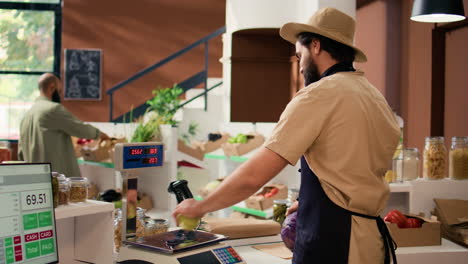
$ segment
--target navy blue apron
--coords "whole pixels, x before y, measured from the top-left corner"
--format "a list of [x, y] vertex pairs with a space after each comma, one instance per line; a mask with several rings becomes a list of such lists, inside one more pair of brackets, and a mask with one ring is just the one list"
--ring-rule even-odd
[[[351, 218], [353, 215], [376, 220], [377, 225], [383, 239], [385, 250], [385, 264], [390, 264], [390, 249], [393, 257], [393, 263], [397, 264], [395, 254], [396, 246], [392, 239], [384, 222], [379, 216], [370, 216], [352, 212], [334, 204], [328, 197], [321, 186], [318, 178], [309, 167], [304, 157], [301, 157], [301, 184], [299, 198], [299, 205], [297, 219], [297, 228], [293, 259], [293, 264], [310, 264], [319, 263], [343, 264], [348, 263], [348, 259], [351, 229]], [[351, 64], [338, 63], [334, 65], [324, 73], [321, 77], [327, 76], [341, 71], [355, 71]]]

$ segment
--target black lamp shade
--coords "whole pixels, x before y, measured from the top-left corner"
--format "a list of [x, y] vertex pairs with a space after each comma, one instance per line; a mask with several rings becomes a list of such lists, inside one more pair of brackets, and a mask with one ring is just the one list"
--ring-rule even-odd
[[414, 0], [411, 18], [411, 20], [421, 22], [438, 23], [459, 21], [465, 19], [464, 10], [463, 0]]

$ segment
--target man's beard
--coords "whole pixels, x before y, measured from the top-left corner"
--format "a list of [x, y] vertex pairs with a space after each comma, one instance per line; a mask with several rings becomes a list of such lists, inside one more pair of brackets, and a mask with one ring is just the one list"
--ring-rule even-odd
[[310, 61], [309, 65], [303, 71], [305, 87], [319, 80], [320, 79], [320, 75], [318, 71], [318, 67], [316, 63], [314, 61]]

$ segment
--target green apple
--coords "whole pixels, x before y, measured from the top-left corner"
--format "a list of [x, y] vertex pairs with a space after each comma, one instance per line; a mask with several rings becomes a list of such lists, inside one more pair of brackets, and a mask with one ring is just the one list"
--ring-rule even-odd
[[221, 182], [217, 180], [209, 182], [205, 187], [205, 190], [211, 191], [218, 187]]
[[247, 143], [247, 139], [248, 140], [246, 135], [244, 134], [238, 134], [236, 138], [237, 138], [237, 143], [243, 143], [243, 144]]
[[198, 218], [192, 218], [186, 217], [182, 215], [178, 215], [177, 218], [179, 226], [180, 227], [185, 230], [193, 230], [198, 227], [198, 226], [200, 223], [200, 219]]

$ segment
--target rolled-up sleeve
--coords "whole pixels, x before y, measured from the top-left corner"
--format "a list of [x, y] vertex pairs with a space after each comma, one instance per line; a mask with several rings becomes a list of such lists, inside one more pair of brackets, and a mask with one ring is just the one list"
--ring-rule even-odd
[[57, 105], [43, 120], [45, 126], [49, 129], [60, 130], [69, 135], [81, 138], [93, 139], [97, 139], [100, 133], [100, 130], [91, 125], [83, 123], [82, 121], [78, 119], [74, 116], [67, 110], [61, 105]]
[[324, 91], [318, 87], [308, 87], [301, 90], [291, 101], [286, 107], [281, 116], [279, 121], [273, 131], [272, 135], [264, 146], [286, 159], [291, 165], [295, 165], [300, 158], [314, 142], [320, 134], [328, 119], [337, 103], [335, 97], [327, 91]]

